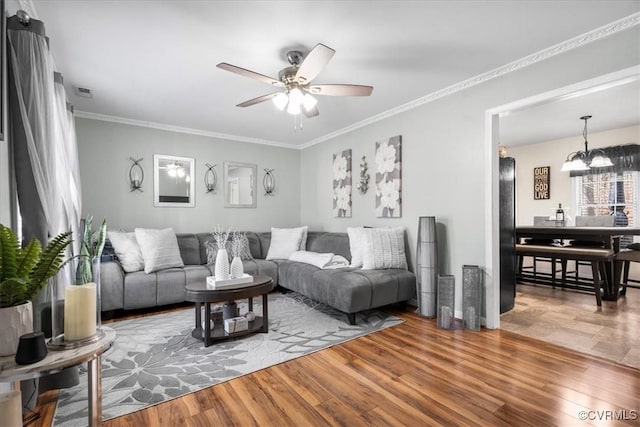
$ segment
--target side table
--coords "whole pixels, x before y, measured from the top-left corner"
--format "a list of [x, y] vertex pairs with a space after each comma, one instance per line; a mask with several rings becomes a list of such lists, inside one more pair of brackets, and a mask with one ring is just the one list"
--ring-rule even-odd
[[51, 350], [44, 359], [36, 363], [28, 365], [17, 365], [13, 356], [0, 357], [0, 382], [11, 382], [13, 390], [19, 390], [21, 381], [59, 372], [64, 369], [87, 362], [88, 374], [88, 425], [92, 427], [101, 425], [102, 417], [102, 396], [101, 355], [110, 348], [115, 339], [116, 333], [112, 328], [103, 326], [104, 336], [94, 343], [68, 350]]

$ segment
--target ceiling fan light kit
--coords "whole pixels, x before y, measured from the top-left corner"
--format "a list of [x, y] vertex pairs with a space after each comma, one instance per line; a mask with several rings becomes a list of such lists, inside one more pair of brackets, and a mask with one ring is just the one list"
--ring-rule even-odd
[[218, 63], [218, 68], [260, 81], [285, 89], [284, 91], [267, 94], [238, 104], [237, 107], [248, 107], [271, 99], [277, 109], [281, 111], [286, 110], [290, 115], [298, 116], [302, 113], [309, 118], [319, 115], [317, 107], [317, 99], [311, 95], [342, 96], [370, 96], [374, 87], [361, 85], [343, 84], [324, 84], [311, 86], [310, 82], [320, 73], [335, 54], [334, 50], [322, 44], [317, 44], [305, 57], [301, 51], [289, 51], [286, 56], [291, 65], [279, 71], [277, 79], [246, 69], [226, 63]]

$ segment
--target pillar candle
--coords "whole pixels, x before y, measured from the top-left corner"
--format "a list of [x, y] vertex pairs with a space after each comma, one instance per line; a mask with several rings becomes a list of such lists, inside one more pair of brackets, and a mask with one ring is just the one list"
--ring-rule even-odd
[[21, 392], [17, 389], [12, 391], [0, 394], [0, 425], [8, 427], [22, 427], [22, 415]]
[[84, 285], [68, 286], [65, 291], [64, 320], [64, 333], [65, 341], [79, 340], [93, 336], [96, 332], [96, 321], [97, 317], [96, 308], [96, 283], [88, 283]]

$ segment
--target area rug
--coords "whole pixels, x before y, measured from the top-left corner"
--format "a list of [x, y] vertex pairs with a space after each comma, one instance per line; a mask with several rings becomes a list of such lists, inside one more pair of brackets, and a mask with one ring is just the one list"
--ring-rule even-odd
[[[103, 419], [117, 417], [174, 398], [368, 334], [402, 323], [402, 320], [376, 309], [358, 313], [356, 325], [348, 325], [345, 314], [295, 293], [269, 295], [269, 332], [256, 334], [214, 344], [204, 349], [202, 341], [192, 338], [191, 333], [195, 321], [193, 308], [163, 314], [117, 322], [108, 325], [116, 331], [116, 339], [112, 348], [102, 356]], [[60, 391], [54, 422], [54, 426], [85, 426], [87, 422], [87, 402], [86, 369], [82, 366], [79, 386]], [[261, 313], [261, 303], [254, 299], [254, 311]], [[241, 314], [246, 312], [246, 305], [239, 304]]]

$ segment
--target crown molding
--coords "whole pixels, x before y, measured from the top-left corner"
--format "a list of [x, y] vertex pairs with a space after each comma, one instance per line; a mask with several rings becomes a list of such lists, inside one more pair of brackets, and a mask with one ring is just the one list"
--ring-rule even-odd
[[386, 111], [302, 144], [299, 148], [304, 149], [374, 123], [421, 106], [496, 78], [529, 66], [555, 56], [597, 41], [640, 24], [640, 12], [639, 12], [600, 27], [578, 36], [544, 49], [479, 75], [457, 83]]
[[290, 149], [302, 150], [402, 113], [499, 77], [591, 43], [636, 26], [640, 24], [640, 12], [639, 12], [600, 27], [501, 66], [444, 88], [383, 112], [299, 145], [281, 142], [181, 127], [82, 111], [76, 111], [75, 116], [85, 118], [188, 134], [249, 143], [258, 144]]
[[226, 140], [265, 145], [289, 149], [295, 149], [299, 150], [300, 146], [281, 142], [221, 133], [181, 127], [152, 122], [138, 120], [88, 112], [86, 111], [76, 110], [73, 116], [77, 117], [103, 121], [142, 127], [187, 134], [209, 137]]

